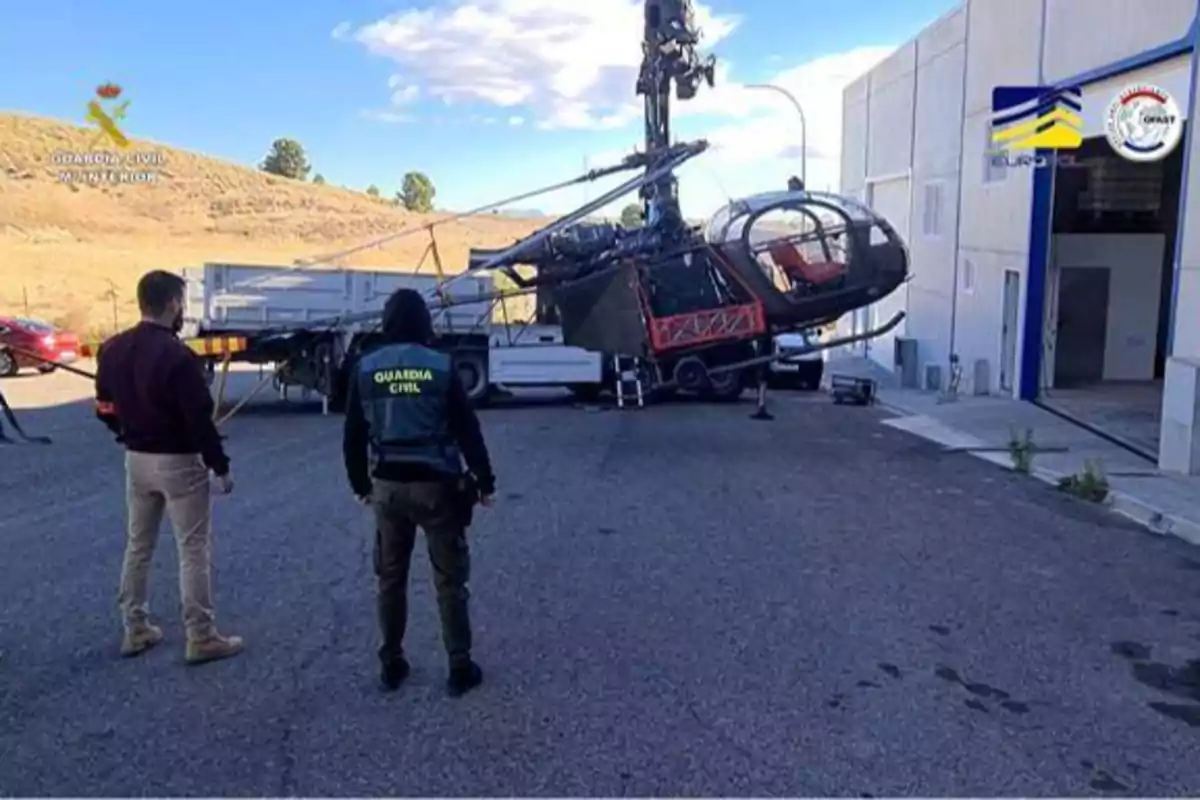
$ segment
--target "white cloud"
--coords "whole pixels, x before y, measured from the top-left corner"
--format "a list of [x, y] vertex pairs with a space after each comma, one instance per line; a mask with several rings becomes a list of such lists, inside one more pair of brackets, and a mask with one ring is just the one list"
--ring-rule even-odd
[[[642, 105], [634, 90], [641, 59], [642, 0], [448, 0], [447, 4], [402, 12], [363, 26], [340, 25], [335, 34], [395, 63], [398, 72], [389, 83], [397, 115], [418, 97], [440, 100], [441, 104], [467, 107], [477, 124], [485, 113], [512, 127], [533, 125], [545, 129], [622, 130], [630, 145], [615, 152], [588, 154], [591, 167], [617, 162], [639, 144]], [[738, 27], [737, 17], [718, 14], [699, 1], [696, 6], [697, 23], [704, 33], [700, 49], [718, 55], [716, 88], [702, 86], [694, 100], [672, 103], [675, 136], [684, 139], [706, 137], [714, 148], [681, 172], [681, 198], [697, 213], [705, 213], [722, 198], [782, 187], [789, 175], [800, 173], [800, 118], [785, 96], [769, 90], [747, 88], [733, 65], [721, 58], [720, 42]], [[787, 58], [772, 53], [763, 63], [780, 70], [763, 82], [789, 90], [806, 112], [807, 182], [812, 189], [839, 188], [843, 89], [894, 51], [894, 46], [866, 46], [823, 56], [787, 69]], [[383, 119], [389, 112], [375, 112], [375, 118]]]
[[[420, 85], [426, 94], [448, 101], [474, 101], [513, 110], [521, 107], [543, 129], [615, 129], [640, 117], [640, 104], [633, 91], [641, 59], [642, 0], [454, 0], [447, 6], [404, 11], [356, 29], [344, 23], [333, 32], [336, 38], [357, 40], [371, 52], [393, 60], [404, 69], [410, 83]], [[696, 21], [705, 34], [701, 47], [710, 47], [737, 27], [735, 17], [714, 15], [706, 5], [696, 3]]]
[[360, 113], [361, 118], [371, 121], [390, 123], [406, 123], [414, 120], [413, 115], [386, 110], [367, 110]]
[[[798, 172], [803, 130], [805, 142], [808, 184], [813, 189], [838, 188], [842, 131], [842, 95], [845, 87], [887, 57], [896, 48], [886, 47], [864, 47], [822, 57], [779, 73], [764, 83], [786, 90], [802, 107], [804, 121], [785, 94], [767, 89], [754, 89], [738, 83], [720, 84], [706, 95], [698, 96], [693, 105], [679, 108], [680, 127], [692, 135], [704, 136], [712, 144], [713, 152], [709, 157], [721, 167], [734, 167], [772, 159], [793, 162], [794, 170]], [[701, 114], [734, 116], [738, 121], [713, 128], [688, 117]]]
[[[673, 105], [676, 135], [683, 139], [704, 138], [710, 142], [711, 150], [687, 165], [680, 174], [681, 200], [694, 208], [710, 208], [715, 196], [739, 196], [784, 186], [788, 176], [800, 174], [802, 120], [786, 96], [774, 90], [750, 88], [731, 79], [728, 69], [714, 88], [700, 93], [694, 100]], [[862, 47], [821, 57], [778, 73], [763, 83], [783, 88], [795, 98], [804, 112], [807, 180], [809, 188], [839, 190], [842, 126], [842, 94], [845, 87], [888, 56], [895, 47]], [[628, 148], [590, 155], [589, 163], [594, 166], [616, 163], [636, 148], [632, 140]], [[706, 198], [703, 204], [696, 199], [702, 195]]]
[[405, 105], [414, 102], [420, 95], [420, 87], [412, 84], [394, 92], [391, 97], [392, 101], [395, 105]]
[[[731, 79], [728, 70], [715, 88], [700, 92], [692, 102], [674, 104], [675, 132], [680, 139], [706, 138], [711, 144], [710, 151], [685, 165], [679, 172], [680, 198], [686, 216], [698, 218], [709, 215], [730, 198], [784, 188], [788, 176], [800, 174], [801, 119], [787, 98], [775, 91], [749, 88]], [[838, 191], [839, 187], [843, 89], [886, 57], [895, 47], [865, 47], [825, 56], [775, 74], [764, 83], [783, 87], [801, 104], [807, 124], [806, 178], [810, 189]], [[588, 154], [589, 167], [613, 165], [639, 147], [632, 137], [627, 147]]]

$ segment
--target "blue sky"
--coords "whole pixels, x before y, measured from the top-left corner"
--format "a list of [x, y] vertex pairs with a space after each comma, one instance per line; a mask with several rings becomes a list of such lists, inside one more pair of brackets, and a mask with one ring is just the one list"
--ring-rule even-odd
[[[82, 122], [84, 105], [100, 82], [118, 82], [131, 102], [124, 127], [129, 134], [247, 164], [258, 163], [275, 137], [288, 136], [303, 142], [316, 169], [330, 182], [361, 189], [373, 183], [390, 194], [410, 168], [428, 173], [438, 189], [438, 206], [457, 210], [563, 179], [632, 148], [640, 139], [640, 115], [632, 86], [641, 34], [639, 0], [348, 0], [295, 3], [216, 0], [175, 5], [137, 0], [9, 3], [0, 42], [0, 108]], [[949, 0], [711, 0], [696, 5], [707, 34], [705, 44], [722, 63], [721, 84], [681, 110], [675, 129], [681, 137], [711, 136], [721, 150], [702, 157], [681, 176], [686, 213], [704, 215], [727, 197], [775, 187], [795, 171], [799, 122], [776, 95], [739, 89], [742, 83], [775, 82], [798, 95], [809, 119], [809, 183], [836, 185], [841, 86], [956, 4]], [[580, 190], [523, 205], [561, 212], [584, 196]]]

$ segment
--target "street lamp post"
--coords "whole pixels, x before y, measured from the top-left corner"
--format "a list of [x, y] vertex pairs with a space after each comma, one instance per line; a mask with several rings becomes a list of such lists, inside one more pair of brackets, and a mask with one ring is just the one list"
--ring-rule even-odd
[[795, 109], [800, 118], [801, 124], [801, 179], [807, 190], [806, 165], [806, 152], [807, 124], [803, 108], [797, 99], [787, 90], [775, 84], [750, 84], [745, 87], [751, 89], [757, 89], [773, 91], [785, 97]]

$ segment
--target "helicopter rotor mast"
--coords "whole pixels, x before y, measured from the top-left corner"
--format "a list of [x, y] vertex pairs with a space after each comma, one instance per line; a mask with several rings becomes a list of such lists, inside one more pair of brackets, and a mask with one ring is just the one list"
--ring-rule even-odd
[[[667, 156], [671, 144], [670, 113], [671, 89], [674, 84], [676, 98], [683, 101], [694, 97], [701, 82], [714, 86], [715, 56], [702, 56], [696, 51], [702, 34], [695, 24], [692, 0], [644, 0], [643, 59], [635, 91], [644, 97], [645, 151], [648, 157], [647, 173]], [[664, 221], [684, 227], [679, 203], [677, 179], [671, 172], [642, 187], [644, 220], [647, 226], [661, 228]]]

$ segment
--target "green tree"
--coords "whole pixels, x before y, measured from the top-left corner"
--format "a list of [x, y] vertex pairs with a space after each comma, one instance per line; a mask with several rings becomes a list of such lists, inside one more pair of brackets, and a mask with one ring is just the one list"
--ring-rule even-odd
[[380, 191], [378, 187], [372, 184], [366, 190], [366, 194], [374, 198], [378, 198], [380, 195]]
[[314, 184], [321, 185], [325, 185], [326, 181], [325, 177], [319, 173], [314, 176], [312, 180]]
[[401, 190], [397, 196], [401, 204], [410, 211], [421, 212], [430, 212], [433, 208], [433, 201], [436, 194], [435, 188], [431, 180], [424, 173], [415, 171], [406, 173], [403, 179]]
[[643, 216], [643, 209], [640, 203], [630, 203], [623, 208], [620, 215], [620, 224], [626, 228], [634, 228], [641, 227], [644, 221]]
[[298, 180], [305, 180], [312, 167], [308, 162], [303, 146], [295, 140], [286, 138], [281, 138], [274, 141], [269, 152], [260, 166], [263, 171], [271, 174]]

